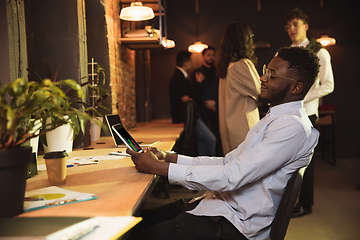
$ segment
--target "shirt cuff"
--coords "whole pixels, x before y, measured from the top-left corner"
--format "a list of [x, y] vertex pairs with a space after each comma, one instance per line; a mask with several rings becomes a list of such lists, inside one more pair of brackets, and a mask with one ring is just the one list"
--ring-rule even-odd
[[168, 179], [170, 184], [176, 185], [180, 185], [185, 186], [185, 175], [188, 167], [189, 166], [170, 163], [168, 173]]
[[177, 164], [186, 165], [191, 165], [192, 163], [193, 157], [186, 156], [182, 155], [178, 155], [177, 162]]

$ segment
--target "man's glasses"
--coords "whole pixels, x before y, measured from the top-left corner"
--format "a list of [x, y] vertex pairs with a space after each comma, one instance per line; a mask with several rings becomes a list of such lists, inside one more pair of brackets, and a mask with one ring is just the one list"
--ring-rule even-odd
[[292, 78], [281, 76], [271, 73], [271, 72], [267, 67], [265, 63], [263, 66], [263, 74], [265, 77], [265, 78], [267, 82], [270, 78], [275, 77], [277, 77], [286, 79], [293, 80], [298, 82], [298, 80]]
[[297, 28], [302, 24], [299, 22], [292, 22], [294, 23], [290, 23], [285, 26], [284, 29], [287, 33], [288, 29], [292, 28], [291, 27]]

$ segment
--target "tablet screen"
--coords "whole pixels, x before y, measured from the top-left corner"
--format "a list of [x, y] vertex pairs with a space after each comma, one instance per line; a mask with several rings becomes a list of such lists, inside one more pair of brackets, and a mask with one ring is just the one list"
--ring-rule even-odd
[[121, 123], [112, 126], [113, 130], [115, 130], [116, 133], [122, 140], [127, 146], [129, 148], [137, 152], [143, 152], [142, 148], [140, 146], [127, 131], [122, 125]]
[[105, 119], [106, 119], [109, 130], [113, 138], [114, 142], [116, 146], [123, 145], [125, 145], [124, 144], [120, 138], [115, 132], [112, 128], [112, 126], [117, 124], [121, 123], [121, 120], [118, 114], [108, 114], [110, 115], [105, 115]]

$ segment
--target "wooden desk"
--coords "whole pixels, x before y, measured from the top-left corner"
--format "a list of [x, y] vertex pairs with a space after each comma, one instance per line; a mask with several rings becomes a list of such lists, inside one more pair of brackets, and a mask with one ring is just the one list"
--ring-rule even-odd
[[[136, 170], [133, 163], [129, 157], [117, 160], [100, 160], [98, 164], [68, 168], [67, 175], [66, 184], [59, 186], [69, 190], [90, 193], [94, 193], [98, 199], [59, 206], [33, 211], [27, 212], [20, 215], [22, 217], [52, 216], [73, 216], [82, 217], [105, 216], [123, 216], [136, 215], [145, 199], [152, 189], [157, 179], [155, 175], [141, 173]], [[183, 125], [174, 125], [169, 121], [163, 120], [137, 124], [137, 127], [129, 130], [130, 134], [138, 141], [150, 142], [159, 141], [156, 146], [164, 150], [170, 150], [179, 134], [183, 129]], [[94, 150], [87, 150], [77, 149], [69, 154], [69, 158], [76, 156], [91, 156], [108, 155], [110, 152], [123, 149], [116, 148], [111, 137], [102, 137], [98, 142], [105, 142], [105, 144], [97, 144], [94, 141], [90, 147], [94, 147]], [[32, 190], [50, 186], [49, 185], [46, 171], [39, 171], [38, 175], [27, 180], [26, 190]], [[43, 162], [42, 156], [38, 156], [39, 164]]]

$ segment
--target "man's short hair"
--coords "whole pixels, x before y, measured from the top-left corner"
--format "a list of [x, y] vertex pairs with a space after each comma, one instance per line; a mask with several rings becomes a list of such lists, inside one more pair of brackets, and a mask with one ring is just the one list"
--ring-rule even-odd
[[215, 48], [211, 46], [209, 46], [202, 51], [202, 56], [204, 56], [207, 50], [213, 50], [215, 53]]
[[290, 21], [294, 19], [300, 19], [302, 20], [304, 24], [309, 24], [310, 21], [308, 16], [303, 11], [298, 8], [294, 8], [286, 14], [285, 19], [285, 25]]
[[314, 52], [310, 50], [303, 47], [288, 47], [284, 48], [281, 48], [278, 52], [277, 56], [284, 60], [288, 62], [289, 66], [288, 67], [289, 70], [295, 72], [298, 76], [297, 80], [303, 83], [305, 94], [307, 93], [315, 81], [318, 75], [320, 66], [319, 59]]
[[183, 66], [185, 62], [190, 61], [191, 56], [191, 52], [190, 52], [186, 50], [182, 50], [184, 51], [180, 51], [177, 55], [176, 58], [176, 62], [177, 66], [181, 67]]

